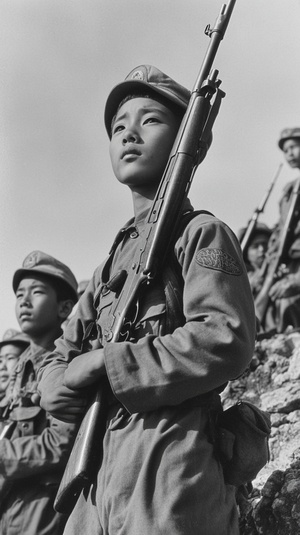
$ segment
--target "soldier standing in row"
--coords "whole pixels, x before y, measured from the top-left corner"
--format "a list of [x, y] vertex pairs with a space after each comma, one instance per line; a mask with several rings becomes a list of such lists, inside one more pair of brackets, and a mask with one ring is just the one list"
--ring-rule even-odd
[[[116, 298], [116, 277], [121, 271], [129, 272], [141, 236], [145, 230], [146, 218], [160, 182], [175, 138], [190, 97], [190, 92], [154, 66], [142, 65], [134, 70], [111, 91], [106, 104], [105, 122], [110, 142], [110, 154], [113, 170], [119, 182], [131, 189], [134, 216], [119, 234], [109, 261], [97, 268], [62, 338], [56, 342], [56, 348], [43, 367], [40, 385], [42, 406], [64, 421], [77, 421], [86, 404], [86, 391], [106, 376], [109, 382], [108, 408], [102, 466], [96, 472], [89, 488], [81, 494], [64, 530], [66, 535], [140, 534], [205, 535], [237, 535], [238, 520], [234, 486], [226, 485], [221, 465], [214, 451], [211, 414], [220, 407], [220, 394], [227, 381], [242, 373], [252, 358], [255, 338], [255, 319], [252, 295], [238, 240], [228, 226], [207, 212], [193, 214], [193, 208], [187, 199], [183, 212], [192, 215], [185, 225], [182, 214], [182, 226], [170, 251], [163, 271], [144, 293], [127, 341], [111, 342], [109, 330], [112, 306]], [[178, 274], [177, 282], [165, 276], [165, 269], [172, 270], [172, 258]], [[90, 337], [98, 338], [98, 348], [88, 352]]]
[[[256, 312], [264, 331], [273, 331], [282, 332], [289, 326], [296, 328], [300, 327], [300, 202], [299, 198], [300, 188], [300, 178], [292, 181], [285, 186], [279, 205], [280, 217], [275, 229], [270, 238], [267, 254], [267, 268], [265, 272], [265, 281], [262, 285], [261, 289], [255, 300]], [[278, 144], [291, 168], [300, 170], [300, 127], [283, 129]], [[284, 250], [284, 255], [280, 259], [280, 264], [275, 277], [268, 281], [268, 270], [272, 269], [272, 264], [279, 248], [279, 243], [284, 235], [287, 239], [287, 245]], [[286, 229], [286, 222], [290, 215], [291, 205], [296, 201], [290, 225]]]
[[45, 357], [54, 347], [54, 340], [62, 334], [61, 325], [72, 311], [73, 306], [77, 300], [77, 281], [68, 267], [51, 256], [40, 251], [34, 251], [26, 257], [21, 268], [16, 271], [13, 278], [13, 288], [16, 295], [16, 316], [21, 328], [30, 338], [30, 345], [21, 356], [1, 407], [3, 426], [8, 429], [0, 441], [0, 535], [62, 535], [66, 518], [54, 511], [53, 504], [56, 493], [74, 438], [76, 430], [74, 424], [67, 424], [57, 420], [48, 414], [40, 407], [37, 389], [37, 372]]
[[0, 399], [2, 399], [5, 395], [6, 390], [9, 384], [10, 379], [17, 364], [20, 356], [30, 343], [30, 339], [26, 334], [13, 329], [8, 329], [4, 334], [1, 342], [0, 343]]

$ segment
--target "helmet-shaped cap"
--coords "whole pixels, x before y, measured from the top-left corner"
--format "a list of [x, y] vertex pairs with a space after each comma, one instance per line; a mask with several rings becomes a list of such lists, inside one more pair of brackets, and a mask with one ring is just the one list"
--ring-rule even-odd
[[26, 276], [33, 276], [37, 273], [59, 280], [64, 283], [67, 290], [69, 290], [70, 297], [75, 303], [78, 301], [77, 288], [78, 285], [75, 277], [71, 270], [64, 264], [53, 257], [41, 251], [32, 251], [24, 260], [21, 268], [16, 271], [13, 277], [13, 289], [15, 293], [21, 280]]
[[289, 139], [293, 139], [295, 138], [300, 139], [300, 127], [295, 127], [293, 128], [287, 128], [283, 130], [282, 131], [280, 135], [280, 140], [279, 138], [278, 144], [281, 150], [283, 150], [283, 146], [285, 141]]
[[190, 97], [190, 91], [175, 81], [167, 75], [155, 67], [150, 65], [141, 65], [132, 70], [126, 77], [124, 81], [115, 86], [110, 93], [107, 99], [104, 115], [106, 129], [110, 138], [111, 136], [111, 124], [114, 116], [120, 103], [127, 95], [148, 92], [150, 95], [154, 93], [161, 95], [172, 103], [177, 105], [182, 108], [183, 112], [186, 110]]

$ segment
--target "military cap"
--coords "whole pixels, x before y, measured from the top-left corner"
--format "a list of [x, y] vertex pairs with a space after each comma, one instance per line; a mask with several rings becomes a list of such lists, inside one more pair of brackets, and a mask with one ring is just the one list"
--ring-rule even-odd
[[28, 335], [22, 332], [18, 331], [14, 329], [9, 329], [5, 331], [3, 337], [1, 342], [0, 340], [0, 348], [4, 346], [4, 345], [11, 344], [17, 345], [24, 346], [24, 350], [30, 343], [30, 339]]
[[30, 253], [23, 262], [22, 267], [16, 271], [13, 277], [13, 289], [15, 293], [21, 280], [27, 275], [32, 276], [37, 273], [50, 277], [63, 282], [65, 287], [70, 293], [70, 297], [74, 302], [74, 303], [78, 301], [77, 288], [78, 285], [75, 277], [71, 270], [64, 264], [53, 257], [41, 251], [36, 250]]
[[[253, 232], [252, 233], [252, 237], [253, 237], [257, 234], [265, 234], [269, 237], [272, 233], [272, 229], [269, 228], [266, 224], [258, 222], [255, 227]], [[248, 227], [244, 227], [238, 230], [237, 236], [239, 241], [242, 242], [243, 239]]]
[[149, 94], [155, 93], [163, 96], [172, 103], [178, 105], [185, 112], [190, 98], [190, 91], [178, 83], [154, 66], [148, 65], [140, 65], [134, 69], [126, 76], [125, 80], [114, 87], [107, 98], [104, 115], [106, 129], [110, 138], [111, 136], [111, 124], [114, 116], [121, 101], [128, 95], [132, 93], [135, 94], [145, 89], [149, 91]]
[[283, 130], [282, 131], [280, 135], [280, 140], [279, 138], [278, 144], [281, 150], [283, 150], [283, 146], [285, 141], [289, 139], [293, 139], [295, 138], [300, 139], [300, 127], [295, 127], [293, 128], [287, 128]]

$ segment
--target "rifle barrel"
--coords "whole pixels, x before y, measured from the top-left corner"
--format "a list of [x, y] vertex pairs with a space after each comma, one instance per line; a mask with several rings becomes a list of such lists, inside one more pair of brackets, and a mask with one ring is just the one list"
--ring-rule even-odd
[[252, 235], [255, 229], [258, 219], [259, 215], [264, 212], [265, 207], [268, 200], [283, 166], [281, 162], [275, 174], [267, 191], [258, 207], [255, 209], [244, 236], [241, 243], [241, 248], [243, 253], [248, 246]]

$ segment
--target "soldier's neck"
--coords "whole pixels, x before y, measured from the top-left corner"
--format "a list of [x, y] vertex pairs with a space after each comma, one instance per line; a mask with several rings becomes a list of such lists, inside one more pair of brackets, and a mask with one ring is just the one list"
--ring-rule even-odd
[[60, 326], [59, 327], [45, 333], [37, 334], [32, 336], [31, 339], [31, 348], [34, 350], [38, 348], [42, 348], [48, 351], [53, 351], [55, 347], [54, 343], [56, 339], [60, 337], [63, 331], [62, 330]]

